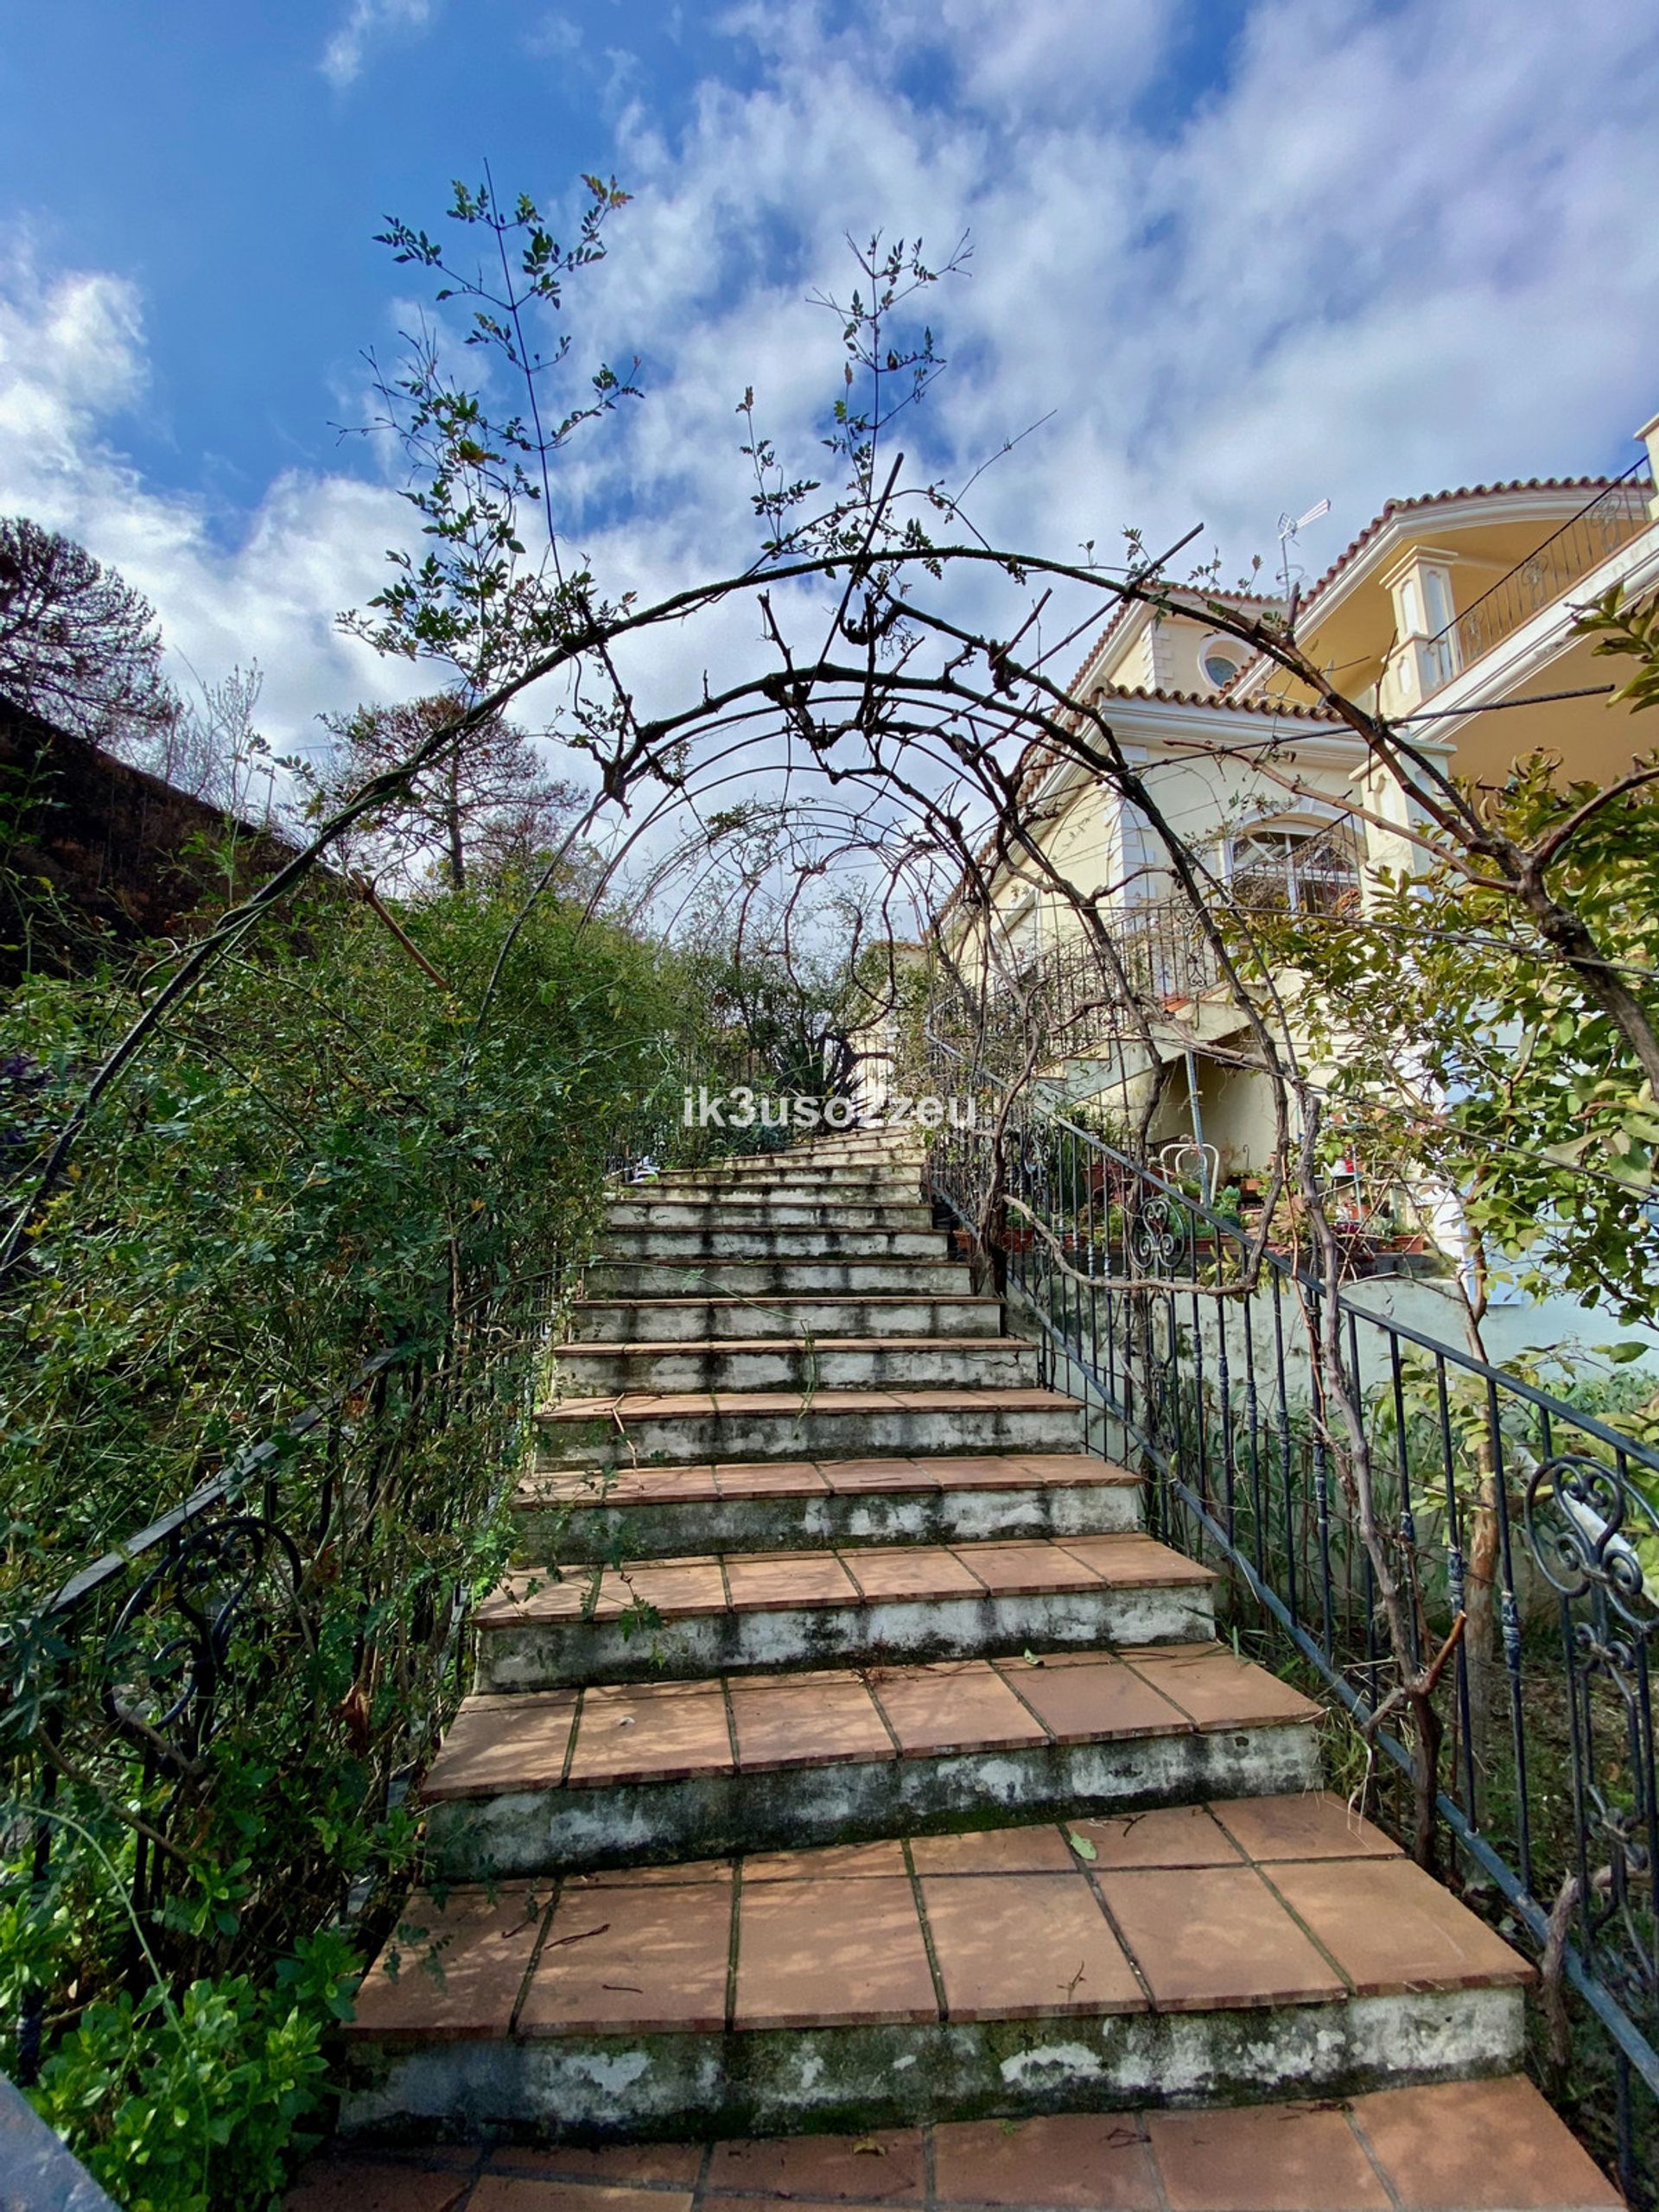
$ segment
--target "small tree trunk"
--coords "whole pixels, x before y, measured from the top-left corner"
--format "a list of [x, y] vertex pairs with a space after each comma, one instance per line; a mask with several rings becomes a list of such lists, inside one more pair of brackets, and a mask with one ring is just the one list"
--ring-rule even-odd
[[1479, 1449], [1480, 1479], [1471, 1521], [1465, 1581], [1466, 1652], [1471, 1747], [1477, 1758], [1484, 1757], [1499, 1698], [1500, 1670], [1497, 1648], [1496, 1596], [1499, 1546], [1496, 1482], [1490, 1445], [1484, 1443]]
[[452, 887], [459, 891], [465, 886], [465, 856], [462, 833], [462, 811], [460, 795], [461, 769], [459, 748], [452, 755], [448, 769], [446, 813], [449, 868]]

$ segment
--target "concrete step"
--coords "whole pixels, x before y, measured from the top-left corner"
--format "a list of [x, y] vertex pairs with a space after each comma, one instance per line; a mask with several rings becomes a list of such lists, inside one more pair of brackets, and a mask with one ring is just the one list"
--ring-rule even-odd
[[817, 1230], [929, 1230], [933, 1226], [931, 1207], [918, 1199], [884, 1197], [849, 1200], [827, 1193], [804, 1195], [767, 1187], [751, 1193], [679, 1194], [614, 1199], [607, 1208], [607, 1223], [611, 1229], [653, 1228], [686, 1230], [719, 1229], [723, 1230], [785, 1228]]
[[[1334, 1799], [1310, 1795], [1224, 1801], [1204, 1807], [622, 1871], [417, 1895], [358, 1994], [340, 2119], [346, 2134], [619, 2138], [880, 2128], [1077, 2108], [1345, 2096], [1517, 2068], [1530, 1967], [1436, 1882]], [[1465, 2139], [1467, 2084], [1459, 2082], [1447, 2126]], [[1495, 2148], [1483, 2139], [1471, 2182], [1489, 2177]], [[1504, 2202], [1440, 2194], [1407, 2202]], [[862, 2186], [892, 2202], [885, 2172]], [[1055, 2188], [1054, 2202], [1092, 2202]]]
[[713, 1224], [677, 1228], [607, 1226], [594, 1251], [596, 1262], [640, 1261], [690, 1266], [712, 1258], [785, 1262], [795, 1260], [874, 1259], [944, 1260], [948, 1249], [946, 1234], [931, 1227], [830, 1229], [795, 1226], [728, 1227], [716, 1219]]
[[946, 2212], [1052, 2212], [1060, 2206], [1096, 2212], [1237, 2212], [1245, 2206], [1281, 2212], [1384, 2212], [1384, 2208], [1528, 2208], [1528, 2212], [1623, 2212], [1624, 2201], [1529, 2080], [1516, 2073], [1482, 2079], [1383, 2088], [1351, 2097], [1149, 2109], [1090, 2101], [1086, 2109], [918, 2125], [883, 2131], [764, 2138], [610, 2145], [600, 2150], [569, 2143], [376, 2152], [370, 2159], [343, 2147], [314, 2159], [284, 2206], [291, 2212], [569, 2212], [592, 2202], [594, 2182], [603, 2184], [603, 2212], [798, 2212], [803, 2204], [865, 2202], [879, 2188], [888, 2202]]
[[572, 1340], [585, 1344], [608, 1343], [694, 1343], [715, 1338], [745, 1338], [761, 1333], [796, 1337], [907, 1337], [995, 1338], [1002, 1331], [1001, 1306], [996, 1299], [961, 1294], [937, 1298], [899, 1294], [840, 1296], [807, 1293], [765, 1301], [747, 1298], [589, 1298], [572, 1309]]
[[652, 1192], [672, 1195], [737, 1192], [817, 1191], [828, 1195], [845, 1195], [853, 1201], [863, 1197], [912, 1199], [922, 1195], [922, 1176], [918, 1166], [907, 1163], [813, 1163], [804, 1159], [780, 1160], [725, 1164], [709, 1168], [665, 1171], [645, 1183], [617, 1185], [618, 1192]]
[[1103, 1651], [841, 1672], [618, 1685], [465, 1700], [423, 1784], [429, 1872], [446, 1882], [467, 1883], [696, 1858], [727, 1851], [791, 1848], [957, 1827], [964, 1820], [1027, 1821], [1317, 1788], [1316, 1705], [1218, 1644], [1122, 1656]]
[[652, 1394], [571, 1400], [537, 1416], [540, 1441], [537, 1464], [543, 1468], [728, 1460], [854, 1459], [870, 1456], [1075, 1452], [1083, 1443], [1080, 1403], [1048, 1389], [823, 1389], [807, 1395], [798, 1391]]
[[521, 1563], [577, 1565], [741, 1550], [813, 1550], [849, 1544], [947, 1543], [1004, 1537], [1055, 1537], [1128, 1532], [1141, 1526], [1141, 1484], [1131, 1472], [1091, 1456], [1035, 1455], [782, 1463], [751, 1462], [532, 1475], [516, 1494], [514, 1558]]
[[873, 1156], [887, 1158], [920, 1157], [926, 1148], [920, 1133], [913, 1128], [862, 1128], [855, 1127], [841, 1131], [825, 1130], [805, 1138], [789, 1147], [790, 1156], [818, 1159]]
[[673, 1166], [663, 1169], [655, 1179], [665, 1182], [693, 1181], [709, 1183], [733, 1179], [783, 1179], [808, 1173], [872, 1178], [904, 1177], [920, 1182], [925, 1157], [919, 1150], [899, 1151], [890, 1149], [832, 1154], [799, 1147], [767, 1153], [728, 1155], [696, 1166]]
[[728, 1338], [670, 1346], [647, 1342], [605, 1347], [569, 1344], [554, 1347], [558, 1387], [572, 1396], [653, 1393], [900, 1389], [920, 1381], [931, 1389], [1035, 1388], [1039, 1381], [1039, 1348], [1020, 1338], [799, 1338], [758, 1335], [748, 1339]]
[[1093, 1536], [717, 1554], [568, 1569], [543, 1567], [516, 1570], [476, 1611], [476, 1691], [526, 1692], [594, 1681], [689, 1679], [738, 1670], [901, 1663], [1086, 1648], [1206, 1641], [1214, 1635], [1213, 1572], [1137, 1532]]
[[601, 1260], [591, 1262], [583, 1273], [586, 1294], [595, 1299], [683, 1297], [694, 1294], [777, 1299], [810, 1294], [942, 1296], [969, 1294], [973, 1287], [969, 1266], [941, 1258], [797, 1258], [785, 1259], [688, 1259], [681, 1264], [653, 1260]]

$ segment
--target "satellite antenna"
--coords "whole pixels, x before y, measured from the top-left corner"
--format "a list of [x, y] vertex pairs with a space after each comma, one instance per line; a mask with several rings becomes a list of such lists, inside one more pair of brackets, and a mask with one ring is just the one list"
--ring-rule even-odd
[[1301, 528], [1322, 518], [1330, 512], [1331, 501], [1326, 498], [1321, 499], [1300, 517], [1294, 519], [1286, 512], [1281, 512], [1278, 526], [1278, 536], [1281, 550], [1281, 577], [1282, 595], [1287, 602], [1291, 600], [1293, 581], [1299, 582], [1305, 572], [1299, 567], [1293, 570], [1290, 559], [1290, 550]]

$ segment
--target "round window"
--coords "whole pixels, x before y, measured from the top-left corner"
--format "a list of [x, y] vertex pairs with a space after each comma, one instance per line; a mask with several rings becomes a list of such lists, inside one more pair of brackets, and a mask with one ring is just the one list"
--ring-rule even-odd
[[1203, 669], [1207, 679], [1218, 688], [1225, 686], [1239, 674], [1240, 663], [1226, 652], [1217, 648], [1210, 648], [1204, 652], [1202, 662]]

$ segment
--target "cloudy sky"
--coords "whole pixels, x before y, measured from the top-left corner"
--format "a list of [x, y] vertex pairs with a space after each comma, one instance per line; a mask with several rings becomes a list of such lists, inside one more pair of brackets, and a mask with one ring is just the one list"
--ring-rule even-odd
[[837, 372], [836, 330], [809, 295], [847, 288], [844, 233], [918, 232], [936, 252], [971, 234], [971, 270], [931, 303], [950, 371], [907, 438], [958, 479], [1032, 423], [1041, 425], [980, 481], [974, 509], [988, 533], [1060, 555], [1135, 523], [1160, 542], [1201, 521], [1231, 571], [1273, 547], [1278, 516], [1332, 500], [1302, 551], [1317, 572], [1385, 498], [1486, 479], [1624, 467], [1634, 427], [1659, 407], [1659, 29], [1648, 10], [1493, 0], [881, 0], [702, 7], [642, 0], [286, 0], [281, 8], [192, 0], [61, 0], [7, 10], [0, 40], [0, 504], [71, 531], [152, 596], [175, 650], [207, 678], [257, 658], [273, 739], [303, 742], [318, 712], [404, 687], [332, 623], [378, 585], [385, 546], [405, 529], [389, 454], [336, 429], [368, 419], [362, 352], [392, 348], [415, 296], [372, 237], [389, 211], [435, 226], [454, 176], [480, 174], [569, 213], [582, 170], [612, 171], [633, 194], [604, 269], [573, 298], [574, 361], [639, 356], [646, 399], [575, 454], [563, 497], [571, 530], [618, 586], [674, 587], [722, 564], [750, 542], [734, 403], [749, 384], [772, 430], [807, 460]]

